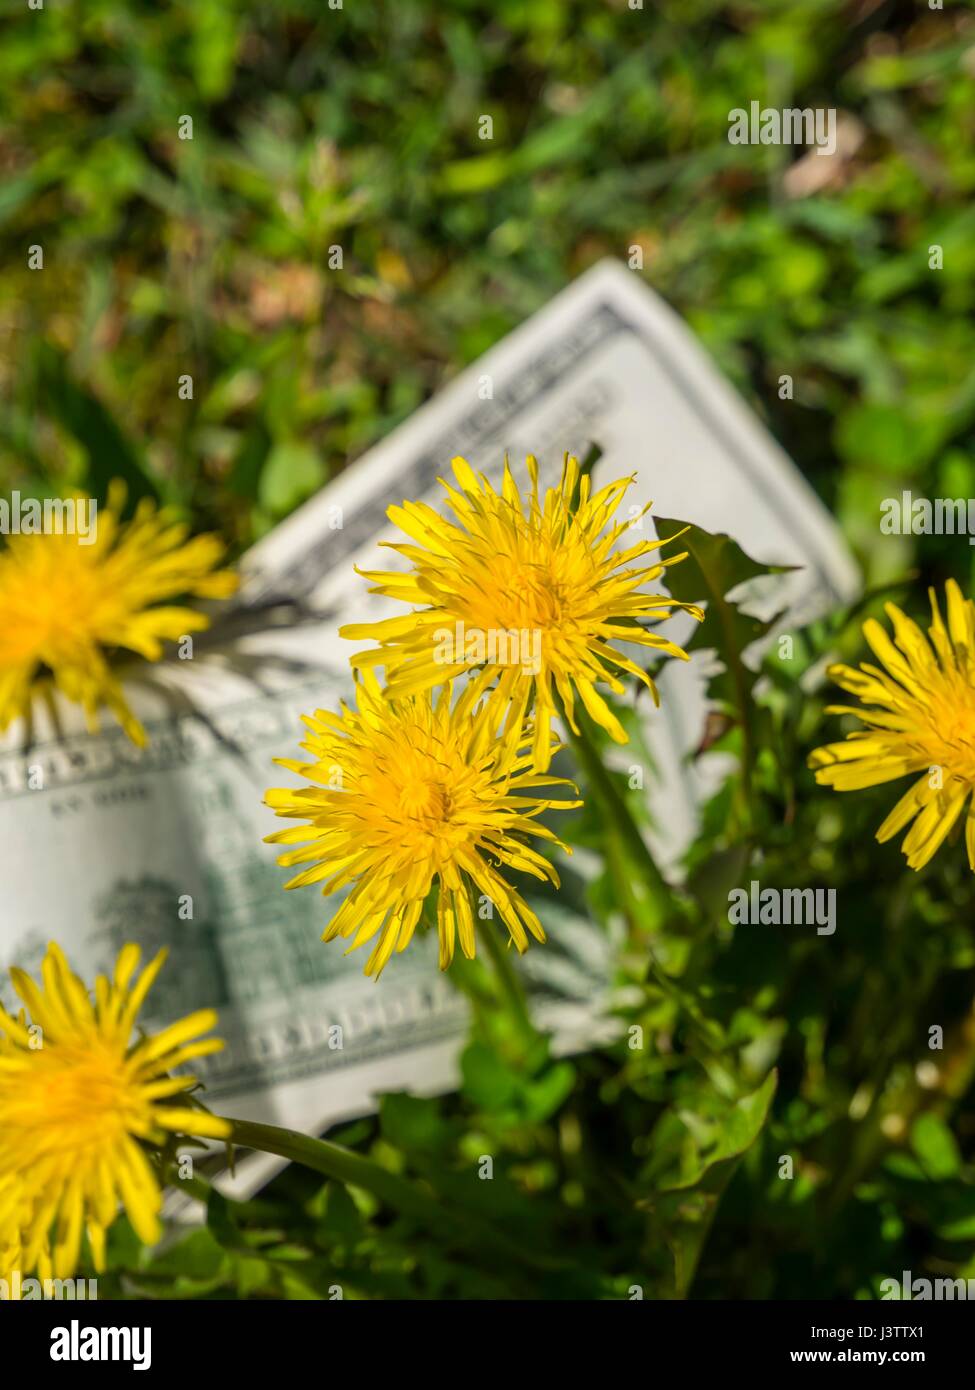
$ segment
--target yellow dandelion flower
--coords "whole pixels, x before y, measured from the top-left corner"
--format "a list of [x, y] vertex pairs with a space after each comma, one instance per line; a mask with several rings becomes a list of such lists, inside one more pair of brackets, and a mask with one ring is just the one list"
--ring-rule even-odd
[[[18, 1173], [8, 1173], [0, 1176], [0, 1281], [6, 1290], [6, 1296], [11, 1299], [23, 1298], [22, 1287], [27, 1271], [23, 1232], [30, 1226], [31, 1206]], [[52, 1277], [52, 1268], [48, 1246], [44, 1241], [35, 1260], [36, 1272], [42, 1280]]]
[[[6, 1288], [10, 1289], [15, 1272], [22, 1271], [22, 1233], [30, 1212], [24, 1201], [22, 1186], [18, 1174], [0, 1172], [0, 1280]], [[9, 1056], [11, 1049], [4, 1035], [0, 1032], [0, 1057]]]
[[[22, 1269], [22, 1232], [25, 1215], [20, 1181], [17, 1174], [0, 1174], [0, 1281], [9, 1288], [13, 1273]], [[0, 1036], [0, 1055], [2, 1055], [4, 1040]]]
[[111, 649], [124, 648], [154, 663], [163, 655], [163, 643], [208, 627], [209, 617], [194, 609], [164, 602], [183, 595], [223, 599], [235, 591], [236, 575], [216, 569], [223, 556], [223, 542], [210, 534], [189, 539], [187, 526], [173, 521], [149, 499], [141, 501], [132, 520], [124, 524], [119, 517], [126, 489], [116, 482], [110, 490], [107, 505], [97, 510], [94, 537], [89, 544], [70, 534], [35, 534], [12, 536], [0, 559], [0, 732], [30, 710], [33, 694], [46, 679], [52, 679], [64, 696], [83, 707], [90, 728], [96, 729], [99, 706], [111, 710], [135, 744], [146, 743], [143, 727], [131, 711], [108, 661]]
[[166, 957], [163, 951], [135, 978], [141, 950], [127, 944], [119, 954], [113, 978], [97, 977], [93, 1001], [57, 945], [52, 943], [43, 962], [40, 985], [18, 969], [10, 975], [28, 1013], [14, 1019], [0, 1008], [0, 1032], [7, 1042], [0, 1054], [0, 1234], [12, 1226], [20, 1232], [22, 1268], [28, 1272], [44, 1261], [49, 1238], [53, 1240], [52, 1265], [55, 1277], [69, 1278], [77, 1265], [84, 1230], [97, 1268], [103, 1268], [105, 1233], [122, 1205], [141, 1240], [151, 1244], [160, 1238], [161, 1189], [145, 1145], [159, 1145], [171, 1133], [220, 1138], [229, 1136], [229, 1123], [198, 1109], [170, 1102], [196, 1085], [193, 1077], [168, 1075], [175, 1067], [222, 1048], [220, 1040], [199, 1038], [217, 1024], [213, 1011], [199, 1011], [155, 1035], [131, 1040], [140, 1008]]
[[495, 700], [481, 700], [484, 682], [470, 681], [455, 702], [448, 682], [433, 702], [429, 690], [394, 700], [386, 696], [370, 671], [357, 684], [357, 709], [342, 705], [341, 715], [321, 710], [303, 720], [310, 734], [302, 746], [312, 761], [275, 760], [310, 781], [308, 788], [269, 790], [265, 801], [280, 816], [310, 822], [269, 835], [269, 842], [305, 846], [285, 852], [278, 861], [284, 866], [307, 865], [285, 887], [292, 888], [321, 882], [325, 896], [347, 887], [347, 896], [325, 929], [323, 939], [352, 938], [349, 951], [378, 936], [364, 972], [378, 976], [394, 950], [403, 951], [411, 940], [430, 892], [436, 890], [441, 970], [450, 965], [456, 938], [468, 959], [476, 955], [472, 892], [490, 899], [520, 953], [545, 935], [537, 916], [497, 869], [502, 865], [559, 885], [555, 868], [522, 838], [530, 835], [561, 846], [555, 835], [534, 818], [550, 807], [569, 809], [581, 802], [540, 800], [531, 793], [540, 786], [569, 785], [562, 779], [539, 776], [531, 764], [530, 735], [520, 722], [498, 730], [506, 712]]
[[[0, 1280], [9, 1286], [12, 1272], [21, 1268], [20, 1229], [15, 1216], [12, 1212], [0, 1227]], [[4, 1202], [4, 1194], [9, 1180], [0, 1179], [0, 1203]], [[11, 1193], [11, 1200], [16, 1203], [17, 1197]]]
[[[926, 638], [917, 625], [892, 603], [884, 606], [893, 626], [893, 642], [881, 624], [871, 618], [863, 626], [864, 636], [884, 669], [864, 663], [858, 670], [841, 664], [830, 668], [827, 674], [844, 690], [858, 697], [868, 708], [831, 706], [826, 713], [855, 715], [866, 727], [815, 751], [808, 760], [818, 782], [841, 791], [858, 790], [917, 773], [921, 774], [876, 832], [882, 843], [912, 825], [901, 846], [910, 867], [916, 870], [927, 864], [950, 832], [975, 789], [975, 603], [964, 599], [956, 582], [947, 581], [947, 629], [934, 590], [929, 591], [933, 619]], [[975, 870], [975, 803], [971, 803], [966, 820], [966, 842], [970, 866]]]
[[410, 614], [375, 623], [346, 626], [339, 631], [346, 639], [379, 641], [379, 647], [353, 657], [353, 666], [385, 666], [389, 695], [396, 697], [424, 690], [478, 667], [494, 674], [502, 697], [511, 702], [515, 723], [534, 704], [536, 766], [543, 771], [548, 767], [551, 723], [559, 696], [574, 733], [574, 692], [589, 713], [617, 742], [627, 742], [625, 730], [595, 687], [602, 681], [617, 695], [625, 691], [618, 672], [638, 677], [658, 699], [653, 681], [612, 643], [632, 643], [687, 660], [682, 648], [642, 625], [664, 619], [679, 607], [701, 619], [701, 609], [640, 588], [684, 556], [638, 565], [665, 542], [641, 540], [618, 549], [621, 538], [634, 535], [635, 518], [609, 525], [633, 479], [619, 479], [591, 495], [589, 476], [581, 477], [577, 459], [566, 455], [560, 484], [539, 499], [537, 461], [527, 458], [531, 492], [524, 503], [506, 461], [500, 495], [460, 457], [451, 463], [459, 488], [441, 479], [455, 522], [422, 503], [407, 501], [387, 514], [416, 544], [390, 544], [413, 565], [408, 572], [362, 571], [376, 586], [370, 591], [416, 606]]

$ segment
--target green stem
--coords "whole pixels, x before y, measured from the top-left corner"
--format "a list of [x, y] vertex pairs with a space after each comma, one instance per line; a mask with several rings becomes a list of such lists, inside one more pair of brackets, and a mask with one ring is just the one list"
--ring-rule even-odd
[[534, 1039], [536, 1032], [530, 1013], [523, 984], [512, 962], [510, 949], [502, 942], [499, 932], [495, 931], [492, 923], [480, 935], [480, 940], [485, 943], [486, 952], [492, 963], [496, 980], [502, 997], [508, 1006], [519, 1031], [528, 1039]]
[[258, 1150], [288, 1159], [327, 1177], [364, 1190], [404, 1214], [422, 1220], [435, 1217], [439, 1225], [443, 1210], [418, 1189], [368, 1158], [328, 1141], [314, 1138], [299, 1132], [271, 1125], [241, 1120], [231, 1120], [232, 1130], [230, 1142], [241, 1147]]
[[632, 868], [640, 872], [653, 892], [667, 898], [672, 897], [672, 891], [662, 876], [622, 795], [603, 763], [599, 752], [592, 741], [584, 714], [578, 710], [579, 734], [573, 731], [563, 711], [562, 718], [571, 746], [586, 777], [605, 809], [619, 835]]
[[505, 1262], [543, 1266], [546, 1262], [530, 1255], [469, 1213], [447, 1210], [438, 1199], [367, 1158], [326, 1140], [314, 1138], [299, 1132], [271, 1125], [242, 1120], [228, 1119], [232, 1127], [229, 1143], [273, 1154], [297, 1163], [330, 1179], [367, 1191], [380, 1201], [421, 1224], [449, 1245], [465, 1245]]
[[[623, 797], [605, 766], [590, 735], [585, 716], [580, 710], [578, 720], [580, 733], [573, 733], [563, 710], [562, 719], [578, 761], [608, 816], [609, 824], [606, 838], [607, 858], [617, 883], [623, 905], [632, 927], [641, 913], [632, 886], [626, 878], [624, 859], [633, 870], [641, 873], [644, 883], [659, 909], [655, 925], [662, 926], [676, 895], [661, 874]], [[734, 1074], [723, 1061], [724, 1039], [721, 1030], [708, 1019], [694, 997], [664, 971], [656, 957], [651, 941], [645, 939], [642, 944], [647, 953], [647, 973], [661, 991], [674, 1002], [687, 1018], [707, 1057], [713, 1080], [729, 1095], [740, 1090]]]

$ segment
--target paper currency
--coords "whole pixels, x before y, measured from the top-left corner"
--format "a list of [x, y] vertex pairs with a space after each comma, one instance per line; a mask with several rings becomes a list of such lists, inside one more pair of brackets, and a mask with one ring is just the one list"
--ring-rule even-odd
[[[0, 959], [32, 969], [53, 937], [86, 974], [106, 967], [126, 939], [172, 952], [147, 1012], [160, 1022], [199, 1006], [219, 1008], [226, 1051], [197, 1065], [214, 1109], [312, 1131], [369, 1108], [373, 1094], [401, 1087], [428, 1093], [450, 1085], [466, 1009], [437, 969], [434, 942], [419, 943], [393, 962], [378, 985], [363, 977], [360, 957], [319, 941], [330, 908], [314, 890], [283, 893], [284, 874], [262, 837], [278, 824], [261, 803], [266, 788], [289, 778], [271, 765], [271, 756], [295, 756], [301, 712], [332, 706], [350, 688], [349, 645], [336, 636], [339, 625], [386, 615], [386, 602], [371, 596], [353, 566], [376, 567], [376, 540], [391, 536], [385, 508], [408, 497], [437, 501], [437, 480], [457, 452], [488, 473], [498, 473], [506, 450], [516, 466], [531, 451], [554, 473], [565, 449], [604, 448], [595, 477], [636, 473], [635, 502], [653, 496], [656, 512], [729, 533], [759, 560], [803, 567], [782, 578], [778, 597], [803, 619], [855, 594], [858, 576], [832, 520], [803, 479], [670, 310], [622, 267], [608, 262], [590, 271], [249, 552], [240, 604], [187, 661], [131, 672], [126, 693], [150, 732], [150, 747], [137, 751], [114, 729], [91, 738], [63, 711], [63, 735], [48, 726], [26, 754], [15, 733], [0, 745], [0, 841], [6, 890], [0, 928]], [[567, 1047], [593, 1037], [608, 959], [605, 938], [584, 916], [578, 880], [569, 875], [564, 892], [542, 906], [551, 942], [524, 959], [540, 1017]], [[670, 860], [690, 835], [699, 788], [681, 758], [701, 737], [702, 681], [693, 664], [669, 663], [649, 735], [659, 775], [650, 796], [667, 797], [658, 850]], [[267, 1169], [254, 1168], [236, 1187], [247, 1188]]]

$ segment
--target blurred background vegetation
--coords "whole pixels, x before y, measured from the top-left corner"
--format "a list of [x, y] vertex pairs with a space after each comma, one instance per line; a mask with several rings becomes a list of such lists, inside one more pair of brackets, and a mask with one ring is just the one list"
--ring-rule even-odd
[[[729, 4], [683, 0], [630, 9], [625, 0], [448, 0], [443, 3], [301, 0], [156, 5], [150, 0], [60, 0], [39, 12], [7, 0], [0, 48], [0, 486], [41, 489], [69, 480], [98, 487], [120, 462], [244, 547], [592, 262], [642, 247], [646, 277], [685, 317], [815, 483], [873, 569], [897, 569], [905, 557], [877, 540], [877, 505], [897, 483], [945, 496], [973, 492], [967, 449], [975, 416], [975, 82], [975, 18], [969, 5], [820, 0]], [[836, 107], [841, 128], [837, 158], [727, 142], [728, 111], [751, 101]], [[29, 245], [44, 247], [44, 273], [27, 269]], [[778, 400], [780, 374], [795, 378], [795, 401]], [[194, 400], [177, 399], [177, 378], [194, 376]], [[480, 114], [494, 118], [494, 141], [478, 140]], [[944, 269], [929, 270], [930, 245], [943, 246]], [[182, 115], [193, 116], [193, 140], [177, 138]], [[329, 269], [328, 247], [343, 247], [343, 269]]]
[[[646, 280], [680, 311], [835, 512], [872, 586], [892, 585], [906, 606], [923, 611], [923, 581], [955, 576], [971, 592], [975, 554], [963, 539], [880, 536], [879, 505], [887, 495], [975, 496], [975, 16], [970, 5], [871, 0], [665, 0], [632, 10], [625, 0], [388, 0], [157, 3], [153, 0], [5, 0], [0, 13], [0, 487], [41, 495], [75, 484], [102, 496], [112, 475], [169, 500], [241, 551], [591, 263], [641, 247]], [[158, 1295], [323, 1297], [338, 1282], [349, 1296], [626, 1296], [635, 1283], [649, 1296], [873, 1296], [883, 1275], [975, 1272], [975, 1110], [971, 1101], [974, 896], [960, 846], [919, 876], [872, 836], [893, 796], [837, 797], [814, 787], [803, 762], [823, 732], [820, 697], [798, 679], [829, 651], [860, 652], [859, 628], [845, 614], [800, 636], [794, 662], [769, 666], [748, 822], [729, 811], [740, 791], [732, 779], [710, 810], [680, 903], [627, 904], [619, 973], [653, 1046], [634, 1054], [623, 1044], [562, 1064], [481, 1019], [465, 1060], [463, 1093], [435, 1102], [398, 1097], [339, 1137], [431, 1187], [473, 1223], [452, 1247], [370, 1201], [293, 1170], [242, 1209], [211, 1200], [209, 1227], [139, 1271], [140, 1286]], [[827, 948], [813, 937], [713, 929], [727, 883], [747, 880], [761, 845], [763, 882], [837, 887], [844, 925]], [[837, 155], [728, 144], [728, 112], [749, 103], [837, 108]], [[594, 812], [577, 836], [608, 856], [589, 909], [607, 921], [619, 915], [621, 886]], [[510, 1230], [528, 1253], [513, 1266], [477, 1249], [478, 1220]], [[950, 1063], [935, 1080], [923, 1065], [929, 1024], [945, 1026]], [[480, 1152], [497, 1154], [497, 1181], [470, 1186], [470, 1164]], [[112, 1256], [121, 1272], [141, 1264], [123, 1231]], [[678, 992], [645, 974], [648, 944]], [[781, 1154], [796, 1156], [796, 1180], [780, 1181]], [[494, 141], [477, 139], [482, 114], [494, 118]], [[194, 399], [178, 399], [181, 374], [193, 375]], [[780, 375], [794, 378], [795, 399], [779, 399]], [[40, 245], [44, 271], [28, 269], [29, 247]], [[772, 1063], [779, 1089], [766, 1122]]]

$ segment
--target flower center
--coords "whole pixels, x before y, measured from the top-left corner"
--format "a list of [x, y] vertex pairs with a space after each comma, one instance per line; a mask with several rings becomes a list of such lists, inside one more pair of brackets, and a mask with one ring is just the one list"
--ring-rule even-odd
[[93, 638], [104, 610], [107, 593], [95, 572], [62, 548], [64, 564], [42, 574], [28, 587], [22, 586], [11, 601], [3, 645], [5, 659], [12, 660], [47, 659], [63, 660]]
[[364, 832], [375, 846], [381, 845], [397, 856], [404, 853], [416, 865], [426, 860], [437, 862], [471, 837], [470, 817], [477, 804], [480, 775], [467, 764], [463, 749], [451, 739], [420, 726], [403, 725], [395, 752], [385, 748], [373, 759], [371, 769], [358, 781], [355, 811]]
[[916, 736], [915, 745], [922, 756], [930, 761], [931, 766], [941, 767], [944, 773], [975, 784], [975, 689], [966, 683], [953, 682], [942, 692], [937, 690], [932, 693], [926, 725]]
[[399, 808], [408, 821], [436, 821], [445, 822], [450, 819], [452, 807], [452, 797], [449, 789], [442, 781], [432, 780], [412, 780], [401, 787], [398, 800]]
[[57, 1067], [46, 1067], [43, 1051], [39, 1054], [37, 1064], [19, 1077], [16, 1095], [0, 1106], [5, 1121], [11, 1129], [33, 1137], [45, 1151], [64, 1151], [90, 1140], [93, 1134], [101, 1140], [112, 1133], [127, 1128], [142, 1108], [125, 1069], [124, 1062], [114, 1051], [98, 1047], [70, 1049], [58, 1046]]
[[581, 625], [585, 626], [592, 607], [595, 577], [590, 557], [579, 554], [579, 547], [566, 540], [559, 548], [536, 536], [522, 554], [504, 555], [488, 568], [479, 567], [467, 576], [464, 585], [458, 592], [454, 616], [468, 627], [489, 634], [501, 631], [539, 633], [543, 650], [547, 651], [547, 636], [565, 635]]
[[547, 629], [559, 627], [570, 607], [568, 589], [554, 574], [540, 566], [531, 565], [520, 568], [499, 586], [497, 613], [499, 626], [514, 629]]

